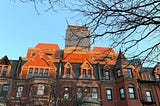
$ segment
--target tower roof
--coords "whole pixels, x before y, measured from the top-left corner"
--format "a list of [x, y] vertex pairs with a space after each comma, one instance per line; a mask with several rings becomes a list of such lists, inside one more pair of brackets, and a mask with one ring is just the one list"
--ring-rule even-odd
[[121, 67], [123, 65], [129, 65], [130, 63], [128, 60], [120, 50], [118, 57], [117, 56], [116, 66]]

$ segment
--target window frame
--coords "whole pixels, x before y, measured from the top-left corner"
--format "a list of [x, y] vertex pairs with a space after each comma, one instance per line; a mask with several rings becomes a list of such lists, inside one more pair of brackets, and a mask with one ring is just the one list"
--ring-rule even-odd
[[[8, 95], [9, 90], [10, 86], [9, 84], [4, 84], [2, 87], [1, 93], [1, 97], [2, 97], [6, 98]], [[8, 89], [5, 88], [6, 86], [7, 88]]]
[[71, 69], [70, 68], [66, 68], [66, 78], [70, 78], [71, 73]]
[[46, 68], [44, 73], [44, 77], [48, 77], [49, 76], [48, 71], [49, 73], [49, 69], [47, 68]]
[[56, 59], [58, 59], [60, 58], [60, 53], [56, 53], [56, 57], [55, 55]]
[[38, 84], [37, 89], [37, 95], [39, 96], [43, 96], [44, 94], [45, 85], [43, 84]]
[[82, 98], [83, 94], [82, 92], [82, 88], [81, 87], [77, 87], [76, 97], [79, 99]]
[[92, 89], [92, 98], [94, 99], [98, 99], [98, 88], [94, 87]]
[[86, 74], [86, 69], [83, 69], [82, 72], [82, 78], [86, 78], [87, 77]]
[[92, 72], [89, 68], [88, 70], [88, 78], [91, 79], [92, 77]]
[[18, 98], [22, 97], [23, 89], [23, 85], [18, 85], [16, 95], [17, 99]]
[[34, 52], [32, 52], [31, 55], [31, 57], [34, 57], [36, 53]]
[[34, 75], [32, 76], [37, 77], [38, 75], [38, 68], [35, 68], [34, 71]]
[[[146, 97], [147, 102], [152, 102], [153, 101], [152, 94], [150, 90], [147, 90], [145, 91]], [[149, 96], [146, 94], [149, 93]]]
[[65, 99], [69, 99], [70, 97], [70, 91], [69, 87], [65, 87], [64, 89], [64, 93], [63, 98]]
[[[130, 99], [136, 99], [135, 90], [134, 87], [128, 87], [128, 93], [129, 93], [129, 97]], [[131, 89], [133, 92], [131, 92]], [[131, 95], [133, 95], [131, 96]], [[132, 96], [133, 96], [133, 97]]]
[[128, 78], [132, 78], [133, 76], [132, 69], [130, 68], [126, 68], [125, 71], [125, 77]]
[[120, 69], [118, 70], [117, 71], [117, 77], [120, 77], [122, 74]]
[[125, 99], [125, 92], [124, 87], [120, 87], [122, 88], [119, 88], [120, 99]]
[[6, 65], [5, 64], [2, 75], [6, 75], [8, 70], [8, 66]]
[[[109, 71], [105, 71], [105, 80], [110, 80], [110, 72]], [[108, 73], [108, 74], [107, 75], [107, 73]]]
[[40, 68], [39, 76], [42, 77], [43, 75], [44, 69], [42, 68]]
[[29, 78], [33, 76], [33, 68], [29, 68], [28, 76]]
[[[106, 98], [108, 101], [112, 101], [113, 99], [112, 93], [112, 89], [110, 88], [106, 88]], [[108, 93], [108, 91], [109, 91], [109, 92]]]

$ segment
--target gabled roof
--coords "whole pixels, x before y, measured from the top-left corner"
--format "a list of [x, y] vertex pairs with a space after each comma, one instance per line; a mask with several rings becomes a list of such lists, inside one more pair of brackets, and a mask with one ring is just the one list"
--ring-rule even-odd
[[9, 65], [11, 64], [7, 56], [5, 56], [1, 59], [0, 60], [0, 64]]
[[59, 48], [58, 44], [52, 44], [42, 43], [38, 43], [35, 47], [35, 48], [48, 49], [52, 49], [59, 50]]
[[49, 61], [49, 59], [46, 55], [42, 55], [38, 54], [36, 55], [31, 59], [24, 64], [26, 66], [36, 66], [47, 67], [51, 67], [55, 68], [55, 66], [51, 63], [53, 62]]
[[123, 65], [129, 65], [130, 63], [128, 60], [120, 50], [118, 57], [117, 56], [116, 66], [121, 67]]

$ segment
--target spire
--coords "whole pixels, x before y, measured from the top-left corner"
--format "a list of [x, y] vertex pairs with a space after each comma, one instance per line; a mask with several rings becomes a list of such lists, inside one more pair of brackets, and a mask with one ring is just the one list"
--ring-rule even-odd
[[120, 49], [119, 54], [116, 61], [116, 66], [119, 67], [117, 66], [121, 67], [123, 65], [129, 65], [129, 61], [128, 60], [124, 55], [122, 51]]

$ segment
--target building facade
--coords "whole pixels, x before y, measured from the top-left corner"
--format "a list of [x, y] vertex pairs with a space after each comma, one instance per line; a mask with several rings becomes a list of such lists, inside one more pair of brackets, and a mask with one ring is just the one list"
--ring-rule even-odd
[[[83, 46], [77, 46], [73, 45], [67, 46], [62, 51], [57, 44], [38, 43], [35, 47], [29, 48], [26, 57], [22, 58], [21, 56], [18, 60], [9, 60], [7, 56], [2, 57], [0, 60], [0, 106], [160, 106], [160, 62], [153, 68], [149, 67], [142, 67], [141, 63], [139, 59], [129, 60], [124, 56], [122, 52], [116, 53], [112, 48], [102, 47], [93, 47], [92, 50], [88, 49]], [[88, 43], [84, 44], [87, 48]], [[82, 26], [78, 26], [79, 28]]]

